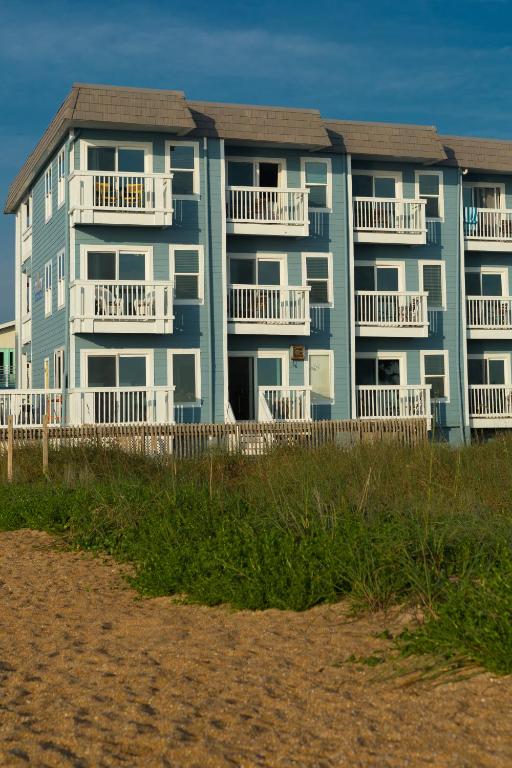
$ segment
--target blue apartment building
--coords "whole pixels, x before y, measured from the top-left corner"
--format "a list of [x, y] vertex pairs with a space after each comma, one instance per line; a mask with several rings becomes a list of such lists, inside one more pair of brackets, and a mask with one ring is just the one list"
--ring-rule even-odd
[[29, 396], [34, 421], [46, 409], [58, 423], [199, 422], [408, 418], [429, 419], [434, 434], [457, 444], [468, 439], [472, 429], [495, 430], [512, 426], [512, 299], [508, 296], [512, 265], [512, 143], [439, 135], [435, 127], [330, 120], [312, 110], [189, 101], [182, 92], [75, 84], [10, 188], [5, 210], [16, 220], [16, 389], [3, 396], [12, 413]]

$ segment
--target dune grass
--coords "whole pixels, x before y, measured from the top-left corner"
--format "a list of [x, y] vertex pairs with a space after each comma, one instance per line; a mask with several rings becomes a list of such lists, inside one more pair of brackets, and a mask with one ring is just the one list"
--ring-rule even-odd
[[106, 552], [135, 566], [134, 586], [146, 595], [185, 594], [189, 601], [210, 605], [227, 603], [237, 608], [305, 610], [319, 603], [349, 599], [356, 610], [375, 610], [402, 602], [422, 606], [425, 623], [394, 640], [402, 654], [432, 654], [481, 665], [497, 673], [512, 673], [512, 440], [498, 440], [455, 450], [439, 444], [407, 448], [388, 444], [362, 445], [348, 451], [327, 448], [316, 451], [282, 450], [257, 458], [214, 454], [194, 461], [164, 462], [109, 450], [85, 449], [51, 452], [49, 477], [39, 474], [40, 461], [33, 449], [16, 453], [16, 484], [0, 483], [0, 529], [36, 528], [60, 534], [77, 547]]

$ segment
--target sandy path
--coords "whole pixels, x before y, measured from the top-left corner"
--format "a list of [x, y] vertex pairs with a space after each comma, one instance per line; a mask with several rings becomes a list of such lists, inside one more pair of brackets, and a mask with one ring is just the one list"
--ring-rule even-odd
[[167, 599], [140, 600], [123, 582], [118, 566], [88, 556], [57, 550], [54, 540], [41, 532], [0, 533], [0, 765], [89, 768], [119, 766], [161, 766], [165, 768], [223, 766], [363, 766], [382, 767], [425, 766], [466, 768], [512, 765], [512, 679], [497, 680], [488, 675], [435, 687], [415, 684], [406, 688], [401, 681], [375, 680], [373, 670], [338, 663], [352, 654], [367, 654], [380, 646], [372, 634], [382, 628], [382, 617], [349, 622], [342, 606], [319, 608], [303, 614], [273, 611], [254, 613], [174, 605]]

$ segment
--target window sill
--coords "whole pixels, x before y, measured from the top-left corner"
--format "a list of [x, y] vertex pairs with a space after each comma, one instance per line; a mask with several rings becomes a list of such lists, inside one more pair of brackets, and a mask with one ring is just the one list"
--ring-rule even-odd
[[204, 299], [180, 299], [174, 298], [174, 306], [200, 306], [204, 304]]
[[194, 408], [201, 407], [202, 405], [202, 401], [203, 400], [199, 399], [191, 402], [186, 402], [182, 403], [178, 402], [174, 402], [174, 407], [187, 408], [185, 407]]

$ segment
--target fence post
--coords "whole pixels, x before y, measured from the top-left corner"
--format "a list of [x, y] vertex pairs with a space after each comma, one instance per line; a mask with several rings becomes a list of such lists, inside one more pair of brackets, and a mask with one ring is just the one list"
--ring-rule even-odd
[[13, 482], [13, 449], [14, 445], [13, 422], [13, 416], [9, 414], [8, 421], [8, 428], [7, 451], [7, 478], [8, 482]]
[[43, 429], [42, 433], [43, 439], [42, 449], [43, 457], [43, 473], [45, 476], [48, 472], [48, 416], [46, 413], [43, 417]]

